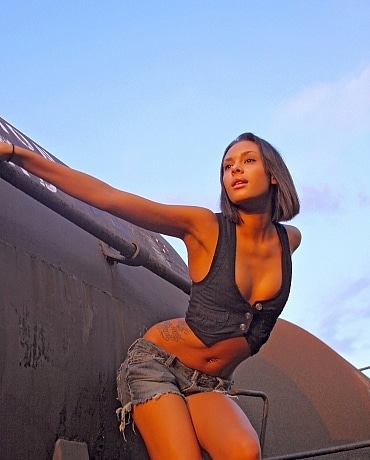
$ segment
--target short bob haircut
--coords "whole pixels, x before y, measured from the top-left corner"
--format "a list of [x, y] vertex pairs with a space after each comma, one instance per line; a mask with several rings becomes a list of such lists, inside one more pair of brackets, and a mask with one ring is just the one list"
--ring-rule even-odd
[[271, 219], [273, 222], [286, 221], [290, 220], [299, 213], [300, 207], [299, 199], [290, 173], [286, 165], [278, 151], [270, 144], [266, 141], [251, 133], [243, 133], [228, 145], [222, 157], [220, 174], [221, 188], [220, 205], [222, 214], [236, 224], [241, 224], [242, 220], [238, 208], [229, 198], [223, 183], [223, 173], [224, 175], [223, 164], [224, 158], [229, 149], [239, 142], [244, 141], [252, 141], [258, 146], [266, 172], [276, 179], [277, 184], [272, 184], [272, 196]]

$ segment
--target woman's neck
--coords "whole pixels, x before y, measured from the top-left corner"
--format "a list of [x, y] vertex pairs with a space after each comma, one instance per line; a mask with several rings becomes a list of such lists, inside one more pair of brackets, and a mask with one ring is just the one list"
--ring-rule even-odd
[[239, 232], [249, 237], [258, 239], [262, 238], [271, 232], [271, 230], [275, 228], [274, 224], [271, 219], [270, 213], [253, 214], [240, 211], [240, 216], [242, 219], [242, 223], [238, 225]]

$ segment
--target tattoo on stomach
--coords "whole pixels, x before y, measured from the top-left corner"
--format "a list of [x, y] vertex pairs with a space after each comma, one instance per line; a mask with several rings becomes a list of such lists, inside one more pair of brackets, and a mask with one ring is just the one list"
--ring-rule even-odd
[[177, 342], [181, 340], [184, 340], [183, 335], [189, 335], [190, 333], [187, 326], [184, 322], [178, 321], [168, 320], [170, 321], [165, 321], [160, 323], [156, 326], [163, 339], [167, 341], [172, 341]]

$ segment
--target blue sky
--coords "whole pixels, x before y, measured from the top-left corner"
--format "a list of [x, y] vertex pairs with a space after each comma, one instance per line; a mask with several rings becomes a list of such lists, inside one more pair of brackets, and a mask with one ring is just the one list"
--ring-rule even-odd
[[[292, 223], [300, 227], [303, 235], [302, 246], [294, 256], [294, 278], [291, 296], [282, 317], [313, 333], [357, 367], [370, 366], [370, 233], [370, 2], [366, 0], [274, 0], [234, 1], [206, 0], [36, 1], [3, 0], [0, 22], [1, 56], [0, 91], [0, 115], [70, 166], [86, 171], [120, 188], [163, 202], [202, 205], [218, 211], [219, 189], [218, 175], [220, 159], [225, 146], [241, 132], [250, 131], [268, 140], [279, 149], [291, 171], [301, 198], [302, 212]], [[183, 244], [171, 241], [184, 258]]]

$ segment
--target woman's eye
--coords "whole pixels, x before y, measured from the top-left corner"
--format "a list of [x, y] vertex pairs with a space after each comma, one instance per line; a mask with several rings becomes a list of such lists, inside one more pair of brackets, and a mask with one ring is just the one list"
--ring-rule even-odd
[[245, 163], [251, 163], [255, 161], [253, 158], [246, 158], [245, 161]]
[[224, 169], [225, 171], [231, 168], [231, 164], [228, 164], [224, 166]]

